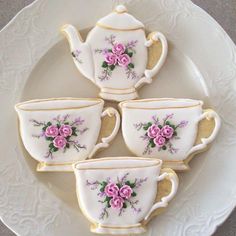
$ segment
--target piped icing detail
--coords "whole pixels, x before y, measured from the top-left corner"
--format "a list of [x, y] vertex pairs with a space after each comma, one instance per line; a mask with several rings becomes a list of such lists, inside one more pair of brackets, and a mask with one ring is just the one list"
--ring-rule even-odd
[[167, 114], [165, 118], [161, 120], [156, 116], [152, 116], [152, 121], [146, 122], [147, 123], [142, 123], [142, 122], [134, 124], [134, 126], [137, 131], [141, 131], [142, 130], [144, 134], [139, 137], [146, 143], [146, 144], [145, 148], [143, 152], [143, 155], [147, 154], [151, 154], [154, 148], [158, 150], [159, 151], [167, 151], [172, 154], [177, 153], [179, 149], [178, 148], [174, 146], [173, 141], [181, 138], [178, 135], [178, 130], [187, 126], [188, 122], [189, 121], [183, 120], [177, 124], [175, 124], [172, 120], [174, 116], [173, 112], [172, 114]]
[[139, 77], [135, 71], [135, 66], [133, 62], [132, 63], [132, 58], [136, 52], [135, 48], [137, 43], [138, 43], [138, 40], [132, 40], [126, 43], [117, 42], [116, 40], [116, 36], [112, 34], [109, 36], [104, 38], [105, 41], [109, 46], [105, 48], [101, 49], [95, 49], [95, 53], [98, 54], [102, 54], [104, 59], [101, 64], [102, 69], [103, 67], [102, 73], [99, 77], [100, 81], [109, 80], [110, 80], [112, 76], [112, 72], [118, 67], [122, 67], [125, 71], [126, 77], [128, 79], [138, 79]]
[[86, 149], [86, 146], [81, 144], [79, 136], [83, 135], [88, 129], [87, 127], [82, 127], [85, 120], [80, 117], [75, 118], [71, 121], [69, 113], [68, 115], [54, 117], [51, 121], [40, 121], [33, 119], [30, 120], [33, 126], [38, 127], [42, 131], [38, 134], [31, 135], [36, 138], [44, 138], [48, 143], [48, 150], [46, 154], [45, 153], [45, 158], [54, 158], [53, 153], [60, 151], [64, 152], [72, 147], [76, 149], [78, 152], [82, 149]]
[[99, 219], [109, 218], [109, 210], [117, 212], [118, 216], [122, 216], [126, 209], [126, 208], [130, 207], [136, 214], [140, 213], [142, 209], [138, 207], [138, 203], [139, 203], [137, 190], [146, 182], [148, 178], [136, 178], [133, 180], [128, 179], [129, 173], [125, 173], [121, 178], [117, 177], [117, 181], [113, 181], [109, 176], [106, 180], [86, 181], [86, 185], [92, 190], [98, 190], [97, 196], [99, 197], [98, 201], [103, 205], [103, 207], [99, 216]]

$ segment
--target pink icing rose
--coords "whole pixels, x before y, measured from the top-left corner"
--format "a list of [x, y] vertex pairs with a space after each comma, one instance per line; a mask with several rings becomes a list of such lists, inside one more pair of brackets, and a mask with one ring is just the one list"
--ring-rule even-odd
[[112, 49], [112, 52], [117, 55], [120, 55], [124, 53], [126, 48], [125, 49], [125, 45], [121, 43], [118, 43], [114, 45]]
[[59, 132], [57, 126], [53, 125], [51, 125], [47, 127], [45, 131], [45, 136], [49, 137], [53, 137], [53, 138], [57, 136]]
[[118, 196], [119, 191], [119, 187], [114, 183], [109, 183], [105, 188], [104, 193], [105, 191], [106, 196], [111, 197]]
[[72, 129], [70, 125], [63, 125], [59, 128], [59, 132], [61, 136], [66, 137], [73, 135], [72, 134]]
[[166, 139], [160, 135], [158, 135], [155, 139], [154, 137], [154, 142], [157, 146], [161, 147], [164, 146], [164, 145], [166, 141]]
[[114, 196], [110, 201], [111, 202], [109, 202], [112, 208], [115, 209], [122, 209], [124, 203], [124, 199], [118, 196]]
[[65, 148], [67, 141], [63, 136], [57, 136], [53, 141], [53, 145], [57, 148], [61, 149]]
[[160, 133], [160, 129], [157, 125], [154, 124], [152, 125], [148, 128], [147, 134], [149, 136], [147, 137], [154, 138]]
[[115, 65], [117, 62], [117, 55], [116, 55], [112, 53], [109, 53], [109, 52], [105, 54], [105, 61], [106, 61], [108, 65]]
[[127, 67], [131, 62], [131, 58], [126, 54], [123, 54], [119, 56], [118, 59], [118, 64], [123, 67]]
[[174, 130], [174, 129], [168, 125], [166, 125], [161, 129], [160, 134], [164, 137], [169, 139], [173, 136]]
[[130, 198], [132, 193], [133, 193], [133, 191], [131, 187], [127, 185], [125, 185], [120, 188], [119, 193], [122, 198], [129, 199]]

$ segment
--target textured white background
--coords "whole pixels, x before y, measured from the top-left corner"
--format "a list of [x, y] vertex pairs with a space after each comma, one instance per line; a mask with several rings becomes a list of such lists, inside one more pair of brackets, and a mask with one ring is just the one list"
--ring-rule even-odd
[[[218, 21], [230, 36], [236, 44], [236, 0], [191, 0], [205, 10]], [[16, 13], [25, 6], [34, 1], [32, 0], [0, 0], [0, 29], [3, 28]], [[236, 209], [231, 215], [227, 221], [218, 229], [214, 236], [236, 236]], [[15, 235], [0, 222], [0, 236], [11, 236]]]

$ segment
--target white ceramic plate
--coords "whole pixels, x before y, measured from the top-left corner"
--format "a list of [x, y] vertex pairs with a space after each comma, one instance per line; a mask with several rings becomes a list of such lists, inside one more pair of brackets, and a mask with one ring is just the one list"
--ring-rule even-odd
[[[0, 151], [0, 212], [2, 220], [14, 231], [20, 235], [75, 236], [80, 235], [89, 236], [89, 224], [81, 214], [78, 207], [74, 189], [75, 183], [73, 174], [49, 173], [35, 173], [36, 162], [29, 158], [18, 144], [16, 117], [13, 107], [16, 102], [28, 99], [64, 96], [95, 97], [98, 91], [88, 80], [81, 78], [71, 59], [66, 41], [59, 32], [60, 26], [67, 22], [77, 25], [79, 29], [89, 28], [102, 16], [110, 12], [114, 6], [122, 1], [98, 0], [38, 0], [18, 14], [0, 33], [0, 97], [1, 105], [0, 128], [1, 134]], [[126, 4], [131, 13], [144, 22], [149, 31], [160, 30], [166, 35], [169, 41], [170, 48], [167, 62], [152, 85], [144, 87], [140, 90], [140, 97], [186, 97], [204, 100], [207, 107], [211, 105], [222, 117], [222, 128], [218, 137], [209, 151], [196, 157], [191, 163], [192, 171], [180, 175], [181, 185], [177, 196], [171, 203], [167, 211], [152, 222], [146, 235], [151, 236], [211, 235], [219, 224], [225, 220], [236, 204], [236, 173], [235, 169], [236, 161], [236, 122], [236, 50], [232, 41], [218, 24], [207, 14], [188, 0], [128, 0]], [[118, 155], [128, 155], [120, 134], [111, 148], [99, 154], [99, 156]]]

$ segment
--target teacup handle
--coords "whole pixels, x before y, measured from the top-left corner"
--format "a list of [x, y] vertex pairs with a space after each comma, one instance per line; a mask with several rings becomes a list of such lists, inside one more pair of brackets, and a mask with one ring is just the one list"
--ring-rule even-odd
[[209, 120], [213, 118], [215, 121], [215, 126], [213, 131], [209, 137], [207, 138], [203, 138], [201, 139], [201, 143], [196, 145], [191, 148], [187, 155], [188, 156], [195, 152], [203, 149], [207, 147], [207, 145], [213, 141], [217, 134], [220, 128], [221, 123], [219, 115], [214, 111], [210, 109], [209, 109], [205, 111], [204, 112], [199, 118], [197, 121], [198, 124], [201, 120], [205, 119]]
[[167, 168], [164, 173], [163, 172], [160, 176], [156, 177], [156, 181], [158, 182], [164, 180], [164, 179], [168, 179], [171, 183], [172, 184], [171, 191], [167, 196], [162, 197], [160, 201], [155, 203], [150, 210], [144, 219], [146, 221], [147, 221], [153, 212], [157, 209], [162, 207], [166, 207], [168, 205], [169, 201], [171, 201], [177, 192], [178, 187], [179, 183], [178, 176], [172, 170]]
[[116, 119], [114, 128], [113, 129], [110, 135], [101, 139], [103, 141], [95, 145], [93, 149], [89, 155], [89, 159], [93, 157], [93, 156], [98, 150], [102, 148], [106, 148], [108, 147], [110, 142], [114, 139], [117, 134], [119, 130], [120, 124], [120, 117], [119, 112], [115, 109], [111, 107], [108, 107], [103, 111], [101, 116], [102, 118], [106, 116], [113, 117], [114, 115]]
[[151, 35], [150, 39], [145, 42], [145, 46], [148, 47], [152, 46], [153, 43], [159, 41], [160, 39], [162, 46], [162, 52], [160, 57], [158, 61], [152, 69], [146, 69], [144, 72], [144, 77], [139, 80], [135, 85], [134, 87], [137, 88], [141, 86], [142, 84], [146, 83], [150, 84], [152, 81], [152, 77], [157, 74], [163, 65], [166, 59], [168, 50], [168, 45], [166, 37], [161, 33], [159, 32], [152, 32]]

